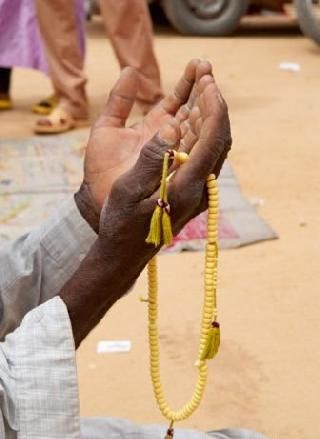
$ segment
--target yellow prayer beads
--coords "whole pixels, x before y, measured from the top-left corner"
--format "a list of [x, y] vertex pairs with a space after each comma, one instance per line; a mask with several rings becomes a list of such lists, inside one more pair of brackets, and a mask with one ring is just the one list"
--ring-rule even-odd
[[[205, 269], [205, 289], [198, 357], [196, 364], [198, 368], [198, 377], [192, 397], [183, 407], [176, 411], [171, 409], [164, 396], [160, 375], [160, 364], [159, 337], [157, 320], [158, 316], [158, 286], [156, 257], [152, 259], [148, 265], [148, 313], [149, 323], [148, 327], [150, 355], [150, 370], [154, 394], [161, 413], [171, 422], [166, 438], [173, 438], [173, 423], [187, 418], [196, 410], [200, 403], [204, 392], [208, 372], [207, 360], [213, 358], [219, 349], [220, 341], [220, 327], [217, 321], [217, 307], [216, 300], [217, 278], [218, 244], [218, 222], [219, 200], [218, 188], [215, 176], [211, 174], [207, 179], [208, 201], [208, 237], [206, 246]], [[188, 158], [188, 154], [171, 151], [165, 155], [160, 192], [161, 197], [158, 201], [157, 225], [153, 217], [147, 242], [159, 245], [162, 238], [164, 244], [171, 244], [166, 238], [171, 233], [161, 231], [161, 209], [170, 212], [167, 201], [166, 187], [168, 164], [168, 158], [173, 155], [176, 160], [183, 164]], [[159, 228], [154, 230], [155, 226]]]

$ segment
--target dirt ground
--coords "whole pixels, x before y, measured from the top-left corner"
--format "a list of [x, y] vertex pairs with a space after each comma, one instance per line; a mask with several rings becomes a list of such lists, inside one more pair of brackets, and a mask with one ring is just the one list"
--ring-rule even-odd
[[[319, 137], [320, 115], [320, 50], [298, 34], [264, 35], [245, 32], [231, 39], [189, 38], [158, 30], [155, 43], [162, 69], [164, 88], [169, 91], [190, 57], [206, 58], [213, 62], [217, 79], [230, 106], [234, 143], [230, 159], [246, 196], [261, 199], [260, 213], [278, 232], [281, 239], [240, 249], [221, 252], [219, 266], [219, 310], [222, 327], [222, 346], [218, 358], [210, 364], [210, 378], [203, 403], [193, 417], [181, 425], [204, 430], [239, 426], [259, 430], [272, 439], [312, 439], [320, 437], [319, 410], [320, 379], [319, 318], [320, 297], [319, 252], [320, 225], [319, 179], [320, 147]], [[146, 292], [146, 279], [143, 275], [132, 293], [116, 306], [83, 344], [78, 353], [82, 415], [106, 415], [124, 417], [140, 422], [162, 422], [154, 401], [148, 371], [148, 349], [146, 337], [146, 308], [137, 298]], [[198, 340], [203, 272], [203, 253], [188, 253], [179, 255], [167, 255], [160, 258], [161, 294], [161, 330], [162, 370], [166, 392], [173, 405], [180, 405], [191, 395], [195, 378], [194, 361]], [[48, 81], [37, 72], [17, 71], [14, 78], [14, 98], [17, 110], [0, 115], [0, 137], [26, 136], [30, 134], [30, 125], [35, 118], [28, 111], [30, 104], [50, 91]], [[90, 24], [87, 68], [93, 113], [97, 112], [118, 73], [118, 66], [99, 23]], [[132, 340], [132, 351], [128, 354], [96, 354], [97, 341], [106, 340]], [[296, 61], [302, 66], [299, 73], [281, 71], [278, 64], [283, 61]]]

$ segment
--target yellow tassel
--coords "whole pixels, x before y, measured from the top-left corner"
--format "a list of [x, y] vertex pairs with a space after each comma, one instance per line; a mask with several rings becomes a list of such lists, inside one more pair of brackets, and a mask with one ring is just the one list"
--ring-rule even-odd
[[220, 345], [220, 327], [218, 323], [214, 321], [213, 325], [215, 325], [211, 328], [212, 330], [212, 337], [210, 349], [207, 356], [207, 359], [213, 359], [218, 352]]
[[163, 211], [162, 218], [163, 240], [163, 241], [165, 245], [169, 245], [172, 244], [173, 238], [172, 228], [171, 223], [171, 219], [169, 214], [166, 209]]
[[148, 243], [153, 244], [156, 246], [160, 245], [161, 239], [161, 224], [162, 208], [158, 205], [155, 209], [151, 219], [150, 228], [148, 236], [146, 239], [147, 244]]
[[209, 330], [208, 333], [207, 339], [200, 359], [203, 360], [212, 359], [217, 354], [220, 344], [220, 326], [217, 322], [213, 322], [212, 325]]
[[167, 194], [167, 181], [169, 166], [169, 161], [170, 155], [167, 151], [164, 156], [163, 166], [162, 171], [162, 176], [160, 188], [160, 198], [151, 219], [150, 228], [148, 236], [146, 240], [147, 243], [152, 244], [156, 246], [160, 245], [162, 237], [164, 245], [168, 245], [172, 243], [173, 236], [170, 216], [169, 211], [168, 199]]

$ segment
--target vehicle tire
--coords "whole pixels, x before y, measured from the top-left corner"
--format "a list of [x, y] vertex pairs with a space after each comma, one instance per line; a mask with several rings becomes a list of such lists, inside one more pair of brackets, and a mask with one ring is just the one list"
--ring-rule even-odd
[[[298, 19], [300, 27], [303, 33], [313, 39], [316, 43], [320, 45], [320, 1], [310, 0], [294, 0], [295, 7], [297, 12]], [[317, 7], [319, 15], [317, 17], [316, 11]]]
[[175, 28], [183, 34], [187, 34], [203, 36], [219, 36], [228, 35], [236, 30], [242, 17], [246, 13], [249, 4], [249, 0], [212, 0], [208, 2], [208, 0], [162, 0], [162, 4], [166, 15], [168, 19]]

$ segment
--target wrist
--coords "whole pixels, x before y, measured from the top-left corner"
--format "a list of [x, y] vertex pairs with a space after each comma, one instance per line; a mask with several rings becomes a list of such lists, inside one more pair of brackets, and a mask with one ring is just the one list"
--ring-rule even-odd
[[[124, 245], [121, 239], [118, 240], [114, 246], [110, 239], [109, 244], [105, 244], [100, 236], [95, 244], [97, 253], [99, 253], [99, 260], [102, 266], [106, 267], [107, 266], [111, 268], [108, 272], [120, 277], [117, 282], [119, 287], [128, 285], [128, 281], [134, 283], [150, 260], [157, 254], [160, 248], [143, 242], [140, 246], [138, 244], [134, 247]], [[123, 288], [118, 289], [119, 298], [128, 291]]]
[[91, 193], [89, 188], [87, 184], [83, 182], [80, 187], [78, 191], [74, 196], [75, 202], [78, 208], [81, 215], [84, 219], [97, 234], [99, 233], [100, 210]]

